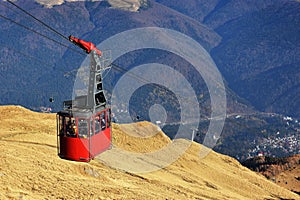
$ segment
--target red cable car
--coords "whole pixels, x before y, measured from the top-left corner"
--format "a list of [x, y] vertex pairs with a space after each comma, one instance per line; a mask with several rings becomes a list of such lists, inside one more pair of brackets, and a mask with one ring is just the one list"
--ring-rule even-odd
[[89, 111], [79, 110], [75, 111], [65, 110], [58, 112], [57, 116], [58, 148], [58, 155], [62, 158], [77, 161], [89, 162], [92, 159], [97, 155], [106, 150], [110, 148], [111, 144], [111, 112], [110, 108], [101, 108], [96, 110], [95, 114]]
[[76, 97], [74, 100], [65, 101], [63, 110], [57, 113], [57, 144], [59, 157], [70, 160], [88, 162], [96, 156], [111, 147], [111, 109], [106, 103], [106, 101], [102, 87], [102, 70], [109, 68], [110, 66], [103, 66], [103, 63], [109, 63], [100, 61], [104, 59], [99, 57], [96, 51], [92, 51], [90, 69], [88, 92], [88, 95]]

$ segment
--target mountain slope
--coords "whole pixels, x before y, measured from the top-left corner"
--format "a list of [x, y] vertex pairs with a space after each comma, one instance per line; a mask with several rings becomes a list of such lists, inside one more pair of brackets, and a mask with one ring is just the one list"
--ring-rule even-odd
[[[203, 159], [199, 159], [198, 154], [199, 149], [204, 148], [194, 142], [183, 156], [166, 168], [154, 172], [138, 174], [121, 171], [108, 167], [96, 159], [88, 163], [81, 163], [63, 160], [57, 157], [55, 129], [55, 115], [35, 113], [19, 106], [0, 106], [0, 115], [0, 144], [1, 155], [0, 178], [0, 199], [24, 198], [29, 199], [75, 199], [184, 199], [296, 199], [300, 196], [280, 187], [242, 166], [235, 159], [213, 152]], [[161, 132], [148, 140], [137, 138], [133, 141], [120, 129], [120, 125], [113, 125], [114, 148], [118, 147], [137, 152], [150, 151], [155, 150], [154, 141], [160, 146], [170, 142]], [[143, 135], [152, 134], [155, 127], [144, 122], [137, 125], [150, 128], [144, 128]], [[119, 162], [127, 161], [120, 157]], [[110, 154], [109, 150], [103, 154]], [[180, 139], [179, 143], [186, 142]], [[128, 130], [132, 125], [127, 125]], [[134, 142], [135, 146], [130, 149]]]
[[300, 194], [300, 154], [292, 156], [283, 158], [266, 157], [266, 156], [255, 157], [244, 162], [242, 164], [247, 167], [263, 175], [269, 179], [275, 182], [279, 185], [288, 189], [295, 192], [295, 193]]
[[[253, 106], [261, 111], [274, 112], [299, 117], [299, 79], [298, 69], [299, 61], [299, 13], [300, 5], [299, 1], [278, 0], [272, 1], [215, 0], [210, 2], [202, 1], [172, 1], [168, 0], [146, 1], [148, 6], [138, 12], [129, 12], [110, 8], [110, 4], [104, 1], [96, 2], [83, 1], [73, 2], [67, 1], [61, 5], [50, 8], [46, 8], [33, 1], [18, 0], [16, 3], [66, 36], [70, 34], [98, 43], [115, 34], [129, 29], [150, 26], [155, 26], [177, 30], [193, 38], [211, 52], [213, 58], [233, 93], [237, 93], [241, 98], [246, 99], [248, 103], [233, 103], [240, 98], [228, 92], [229, 112], [239, 111], [243, 110], [244, 104]], [[71, 97], [73, 76], [64, 76], [66, 72], [75, 72], [85, 57], [65, 47], [61, 46], [3, 19], [0, 23], [2, 28], [0, 32], [1, 51], [0, 65], [1, 69], [0, 78], [1, 91], [0, 104], [21, 104], [28, 107], [51, 106], [58, 111], [63, 100]], [[61, 40], [31, 19], [26, 17], [6, 2], [0, 5], [1, 14], [65, 44], [69, 47], [73, 47], [68, 42]], [[135, 64], [136, 60], [133, 55], [128, 55], [127, 62], [123, 60], [123, 64], [126, 68]], [[146, 61], [153, 61], [156, 57], [146, 56], [139, 56]], [[53, 95], [57, 101], [50, 105], [47, 99]], [[167, 57], [176, 63], [178, 59]], [[198, 88], [204, 88], [205, 84], [200, 84]], [[65, 1], [56, 1], [57, 5]], [[23, 96], [32, 96], [25, 100]], [[196, 80], [192, 84], [198, 84]], [[117, 75], [116, 79], [121, 75]]]
[[[282, 113], [286, 116], [299, 116], [299, 72], [298, 68], [299, 58], [299, 2], [286, 0], [247, 1], [243, 0], [214, 0], [209, 2], [201, 0], [176, 1], [170, 0], [144, 1], [150, 4], [136, 12], [127, 12], [123, 10], [114, 9], [105, 1], [81, 1], [73, 2], [66, 0], [64, 4], [50, 8], [46, 8], [32, 0], [17, 0], [16, 3], [66, 36], [72, 34], [97, 44], [113, 35], [129, 29], [154, 26], [176, 30], [189, 36], [198, 42], [210, 52], [219, 69], [222, 73], [227, 91], [227, 120], [216, 150], [238, 158], [247, 157], [249, 150], [259, 150], [255, 147], [269, 141], [270, 135], [272, 140], [282, 140], [291, 135], [299, 136], [298, 121], [294, 127], [281, 119], [270, 116], [265, 124], [264, 112], [258, 120], [250, 114], [260, 115], [256, 110]], [[54, 34], [30, 18], [25, 16], [6, 2], [1, 2], [0, 7], [1, 14], [10, 18], [66, 45], [62, 46], [23, 28], [7, 20], [1, 18], [0, 40], [1, 44], [0, 53], [0, 104], [12, 104], [21, 105], [39, 111], [41, 107], [52, 107], [54, 112], [61, 109], [62, 102], [71, 98], [73, 85], [77, 70], [86, 56], [78, 53], [80, 49]], [[115, 62], [127, 70], [146, 63], [159, 63], [171, 66], [183, 74], [191, 84], [197, 96], [200, 106], [201, 114], [209, 119], [211, 106], [210, 97], [207, 87], [201, 76], [193, 70], [183, 58], [160, 51], [152, 51], [148, 49], [130, 53], [123, 56]], [[162, 90], [155, 91], [142, 86], [131, 98], [129, 111], [133, 119], [150, 120], [149, 111], [152, 105], [159, 104], [166, 108], [168, 121], [171, 125], [180, 121], [179, 105], [170, 94]], [[104, 88], [111, 91], [123, 73], [117, 70], [111, 70], [104, 80]], [[205, 125], [201, 124], [196, 138], [199, 143], [207, 130], [210, 121], [204, 121]], [[290, 156], [293, 152], [271, 147], [270, 155]], [[167, 74], [162, 80], [179, 82]], [[171, 137], [174, 132], [163, 129]], [[234, 118], [245, 115], [245, 119]], [[277, 132], [283, 133], [277, 136]]]
[[[0, 5], [1, 14], [48, 37], [66, 45], [68, 47], [63, 46], [23, 28], [7, 20], [1, 18], [0, 24], [2, 28], [0, 31], [1, 51], [1, 72], [0, 89], [2, 93], [0, 103], [7, 104], [21, 104], [28, 107], [36, 107], [40, 105], [47, 105], [48, 96], [55, 96], [57, 100], [51, 106], [58, 110], [61, 106], [62, 101], [71, 97], [74, 78], [74, 73], [70, 76], [65, 76], [65, 72], [69, 72], [78, 69], [86, 56], [79, 54], [69, 48], [81, 51], [77, 47], [48, 30], [43, 26], [25, 15], [9, 4], [5, 2]], [[133, 13], [111, 8], [102, 2], [67, 2], [59, 6], [55, 6], [50, 9], [42, 6], [32, 1], [27, 1], [19, 0], [16, 3], [42, 21], [66, 36], [71, 34], [92, 42], [98, 44], [107, 38], [120, 32], [135, 28], [150, 26], [157, 26], [167, 28], [173, 28], [186, 34], [192, 36], [204, 46], [208, 48], [214, 47], [219, 42], [219, 36], [213, 31], [197, 22], [190, 19], [183, 19], [179, 14], [174, 12], [166, 7], [162, 7], [153, 2], [150, 8], [137, 13]], [[120, 63], [127, 69], [129, 63]], [[23, 96], [29, 96], [33, 99], [22, 99]], [[142, 57], [149, 57], [149, 55], [145, 55]], [[177, 23], [176, 27], [172, 26]]]
[[299, 15], [300, 5], [299, 1], [277, 0], [256, 1], [234, 0], [216, 0], [207, 2], [202, 0], [180, 1], [175, 2], [170, 0], [157, 0], [162, 4], [178, 11], [195, 19], [216, 31], [222, 37], [222, 41], [211, 52], [213, 58], [229, 85], [229, 87], [241, 97], [247, 99], [253, 106], [261, 111], [273, 112], [300, 117], [298, 105], [299, 101], [299, 55], [300, 32], [299, 25], [300, 16]]
[[259, 110], [278, 113], [300, 117], [298, 105], [299, 101], [299, 61], [300, 27], [299, 29], [300, 17], [299, 13], [300, 7], [300, 3], [293, 1], [281, 1], [275, 2], [266, 8], [247, 13], [218, 27], [215, 29], [223, 38], [221, 43], [216, 48], [212, 50], [212, 55], [217, 65], [222, 73], [229, 82], [229, 86], [240, 96], [246, 99]]

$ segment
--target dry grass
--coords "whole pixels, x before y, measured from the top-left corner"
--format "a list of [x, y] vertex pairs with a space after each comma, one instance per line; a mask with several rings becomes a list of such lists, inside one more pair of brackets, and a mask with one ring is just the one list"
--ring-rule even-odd
[[[111, 168], [98, 160], [94, 160], [89, 163], [84, 163], [62, 160], [57, 156], [56, 141], [56, 129], [55, 114], [44, 114], [32, 112], [19, 106], [0, 106], [0, 157], [1, 161], [0, 168], [0, 199], [105, 199], [231, 199], [298, 199], [300, 197], [285, 189], [280, 187], [240, 165], [237, 161], [229, 157], [213, 152], [203, 159], [199, 158], [198, 153], [202, 146], [194, 142], [190, 147], [178, 160], [166, 168], [150, 173], [131, 173]], [[157, 131], [157, 127], [145, 122], [133, 125], [114, 125], [113, 130], [114, 148], [104, 153], [100, 156], [104, 157], [114, 154], [115, 149], [123, 149], [134, 152], [150, 152], [158, 150], [165, 145], [173, 144], [162, 132]], [[114, 159], [122, 164], [129, 162], [125, 156], [116, 154]], [[179, 139], [174, 147], [179, 146], [187, 141]], [[125, 134], [122, 126], [133, 135]], [[168, 156], [173, 156], [170, 151]]]

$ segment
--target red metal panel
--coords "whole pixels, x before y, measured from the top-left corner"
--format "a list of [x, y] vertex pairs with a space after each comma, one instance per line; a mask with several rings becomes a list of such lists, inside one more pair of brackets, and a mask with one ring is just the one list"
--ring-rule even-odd
[[88, 139], [78, 138], [65, 137], [61, 136], [60, 139], [60, 157], [76, 161], [81, 161], [86, 162], [90, 161], [89, 146], [89, 141]]
[[91, 139], [91, 151], [92, 157], [94, 157], [103, 152], [109, 148], [110, 148], [111, 144], [111, 135], [110, 128], [106, 128], [105, 130], [100, 132], [100, 133], [94, 135]]

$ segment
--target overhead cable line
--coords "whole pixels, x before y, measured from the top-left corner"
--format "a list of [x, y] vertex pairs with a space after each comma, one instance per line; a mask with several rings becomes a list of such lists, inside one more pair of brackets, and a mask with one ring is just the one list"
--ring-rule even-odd
[[[152, 82], [140, 76], [135, 74], [124, 68], [119, 66], [119, 65], [112, 63], [112, 68], [120, 72], [126, 73], [134, 79], [139, 81], [145, 84], [147, 84], [155, 89], [158, 88], [158, 89], [162, 89], [162, 88], [156, 85], [150, 83]], [[85, 53], [81, 52], [70, 47], [49, 37], [38, 32], [26, 26], [15, 21], [0, 14], [0, 18], [1, 17], [11, 22], [28, 30], [41, 36], [58, 44], [76, 52], [82, 55], [86, 55]], [[189, 101], [189, 98], [187, 97], [181, 97], [179, 94], [179, 96], [181, 99]], [[68, 74], [67, 72], [66, 75]], [[73, 69], [72, 71], [74, 71]], [[177, 95], [178, 97], [178, 94]]]
[[54, 29], [50, 26], [37, 18], [25, 10], [14, 3], [12, 1], [8, 0], [6, 1], [8, 2], [20, 10], [34, 19], [49, 29], [63, 38], [69, 41], [68, 37], [65, 36], [56, 30]]
[[4, 8], [5, 7], [15, 13], [19, 15], [20, 13], [16, 11], [6, 4], [2, 2], [0, 2], [0, 6], [1, 4]]
[[[69, 41], [69, 39], [62, 34], [57, 31], [53, 28], [45, 23], [28, 12], [22, 8], [11, 1], [9, 0], [6, 1], [8, 2], [17, 8], [31, 17], [36, 20], [40, 23], [47, 27], [47, 28], [51, 30], [65, 39]], [[70, 47], [66, 45], [53, 39], [34, 30], [21, 24], [10, 19], [0, 14], [0, 18], [1, 17], [24, 28], [50, 40], [63, 46], [68, 48]], [[133, 73], [132, 73], [125, 69], [117, 65], [112, 63], [113, 68], [115, 68], [120, 69], [117, 71], [122, 71], [125, 73], [129, 72], [129, 73], [133, 78], [138, 80], [144, 83], [149, 83], [151, 82], [147, 80]], [[80, 54], [85, 55], [83, 52], [80, 52], [74, 49], [71, 50], [73, 50], [80, 53]]]
[[133, 73], [126, 69], [123, 69], [125, 68], [119, 66], [119, 65], [112, 63], [111, 66], [112, 64], [112, 68], [116, 69], [117, 71], [122, 72], [125, 74], [126, 73], [128, 73], [128, 75], [137, 80], [141, 82], [146, 84], [150, 84], [151, 82], [147, 80], [146, 79], [139, 76]]
[[[146, 84], [154, 89], [162, 89], [166, 91], [168, 90], [164, 87], [166, 86], [161, 86], [158, 84], [156, 84], [136, 74], [131, 72], [128, 70], [123, 68], [116, 64], [112, 63], [112, 68], [120, 72], [125, 74], [125, 73], [130, 76], [130, 77], [143, 83]], [[194, 104], [192, 100], [188, 97], [184, 97], [181, 95], [177, 93], [173, 92], [176, 96], [177, 97], [184, 101], [189, 102], [192, 104]], [[199, 104], [198, 104], [194, 106], [199, 106]], [[206, 115], [205, 118], [208, 118]]]
[[47, 62], [36, 57], [26, 53], [15, 48], [8, 46], [4, 45], [6, 46], [2, 46], [2, 48], [6, 48], [19, 54], [23, 55], [23, 56], [33, 60], [41, 63], [47, 66], [48, 67], [53, 67], [52, 65]]
[[[55, 40], [32, 29], [15, 21], [0, 14], [0, 18], [1, 17], [13, 23], [22, 27], [39, 35], [58, 44], [76, 52], [82, 55], [86, 55], [85, 53], [81, 52], [69, 47], [69, 46]], [[65, 39], [69, 41], [69, 38], [65, 36], [53, 28], [34, 16], [28, 12], [11, 1], [9, 0], [6, 1], [8, 2], [17, 8], [43, 25], [58, 35]], [[113, 63], [112, 64], [112, 68], [114, 68], [120, 72], [127, 73], [133, 78], [151, 86], [152, 86], [155, 88], [162, 88], [155, 85], [151, 84], [151, 82], [133, 73], [128, 70], [121, 67], [120, 66]], [[179, 95], [180, 98], [185, 99], [189, 101], [189, 98], [184, 98]]]
[[[3, 46], [3, 48], [7, 48], [10, 49], [10, 50], [22, 55], [27, 58], [40, 63], [44, 64], [44, 66], [46, 66], [50, 68], [54, 67], [53, 66], [53, 64], [51, 64], [32, 55], [28, 54], [23, 51], [20, 51], [20, 50], [10, 46]], [[64, 73], [64, 77], [68, 77], [71, 75], [68, 75], [76, 70], [69, 71], [67, 72], [60, 69], [57, 69], [57, 71], [59, 71], [63, 73]], [[0, 64], [1, 66], [1, 62]]]
[[67, 45], [62, 43], [47, 36], [38, 32], [35, 30], [28, 27], [13, 20], [0, 14], [0, 17], [17, 25], [25, 29], [41, 36], [47, 39], [56, 43], [69, 49], [82, 55], [86, 55], [84, 53], [75, 49], [71, 48]]

